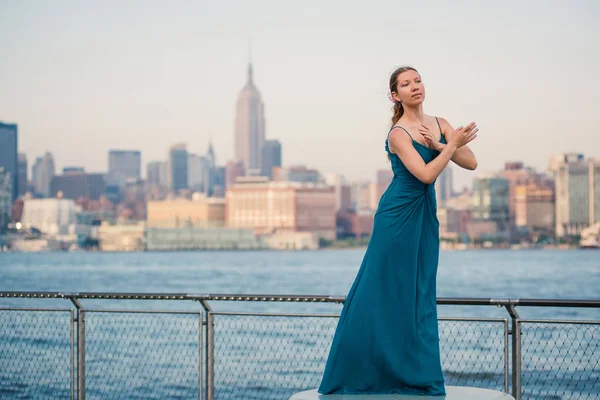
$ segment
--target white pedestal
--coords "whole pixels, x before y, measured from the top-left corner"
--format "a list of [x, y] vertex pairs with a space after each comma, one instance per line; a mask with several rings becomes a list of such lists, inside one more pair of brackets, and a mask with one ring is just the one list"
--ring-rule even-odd
[[515, 400], [512, 396], [506, 393], [487, 389], [482, 389], [466, 387], [446, 386], [446, 396], [426, 396], [404, 395], [393, 394], [367, 395], [350, 394], [346, 395], [336, 394], [323, 395], [318, 393], [316, 389], [298, 393], [289, 398], [289, 400], [443, 400]]

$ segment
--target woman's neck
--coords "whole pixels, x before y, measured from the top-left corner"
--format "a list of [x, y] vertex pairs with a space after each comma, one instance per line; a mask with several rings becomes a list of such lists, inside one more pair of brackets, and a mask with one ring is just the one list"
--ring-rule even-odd
[[419, 106], [412, 107], [408, 107], [404, 106], [404, 114], [402, 118], [403, 119], [407, 120], [410, 122], [419, 122], [419, 123], [424, 121], [424, 115], [422, 104], [417, 105]]

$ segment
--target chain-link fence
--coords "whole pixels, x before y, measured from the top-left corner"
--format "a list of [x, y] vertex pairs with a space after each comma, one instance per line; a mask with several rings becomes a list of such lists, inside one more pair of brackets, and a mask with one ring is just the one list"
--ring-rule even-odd
[[[81, 294], [0, 292], [1, 297], [69, 298], [75, 306], [74, 310], [0, 308], [0, 398], [26, 398], [129, 399], [200, 398], [224, 400], [237, 399], [286, 399], [298, 392], [318, 388], [338, 320], [338, 314], [215, 312], [209, 303], [213, 301], [314, 302], [342, 303], [344, 299], [320, 296], [264, 296], [157, 294]], [[442, 304], [505, 306], [511, 319], [439, 318], [440, 347], [447, 386], [470, 386], [511, 392], [516, 399], [539, 400], [600, 399], [600, 321], [521, 320], [514, 309], [519, 300], [441, 299]], [[83, 299], [201, 301], [197, 311], [88, 310], [82, 306]], [[600, 307], [600, 302], [551, 300], [552, 307]], [[526, 305], [550, 306], [542, 301], [520, 301]]]
[[214, 313], [214, 375], [215, 399], [287, 399], [297, 392], [318, 386], [338, 319], [336, 315], [318, 316], [291, 314], [285, 315]]
[[600, 398], [600, 321], [591, 322], [575, 321], [545, 321], [524, 320], [520, 322], [522, 333], [522, 369], [523, 399], [532, 400], [577, 399], [586, 400]]
[[504, 391], [508, 391], [508, 321], [504, 319], [473, 319], [439, 318], [440, 350], [446, 385], [459, 386], [467, 386]]
[[135, 399], [200, 398], [202, 315], [198, 312], [174, 312], [85, 310], [85, 378], [86, 396], [91, 399]]
[[[337, 315], [261, 314], [214, 313], [214, 375], [215, 399], [286, 399], [298, 392], [319, 386], [320, 381], [338, 320]], [[440, 341], [443, 366], [447, 385], [468, 386], [508, 391], [507, 382], [507, 320], [463, 319], [440, 319]]]
[[72, 397], [73, 385], [73, 311], [56, 309], [18, 309], [0, 308], [0, 399], [67, 398]]

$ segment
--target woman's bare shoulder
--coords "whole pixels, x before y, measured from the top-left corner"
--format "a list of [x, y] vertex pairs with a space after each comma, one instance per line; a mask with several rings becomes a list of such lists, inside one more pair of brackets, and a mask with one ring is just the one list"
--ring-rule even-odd
[[452, 126], [445, 118], [437, 116], [438, 117], [433, 117], [437, 119], [440, 125], [441, 129], [444, 134], [447, 134], [453, 132], [453, 128]]

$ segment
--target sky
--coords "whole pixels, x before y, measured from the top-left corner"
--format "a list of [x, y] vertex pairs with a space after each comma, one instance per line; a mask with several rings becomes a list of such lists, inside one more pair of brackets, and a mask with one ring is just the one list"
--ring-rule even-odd
[[425, 113], [445, 118], [455, 127], [475, 120], [481, 131], [471, 146], [480, 164], [476, 172], [454, 169], [455, 190], [469, 184], [476, 173], [500, 170], [506, 161], [518, 160], [544, 171], [551, 153], [577, 151], [588, 157], [600, 157], [600, 44], [600, 2], [594, 0], [550, 1], [371, 1], [353, 5], [346, 1], [183, 1], [132, 0], [70, 1], [0, 0], [0, 121], [19, 125], [19, 151], [26, 153], [30, 165], [46, 151], [52, 152], [58, 169], [69, 165], [83, 166], [90, 172], [106, 172], [109, 148], [141, 150], [143, 169], [148, 161], [166, 160], [169, 145], [185, 142], [190, 152], [204, 153], [212, 138], [219, 165], [232, 159], [236, 99], [246, 80], [250, 42], [255, 81], [265, 103], [266, 137], [282, 141], [283, 165], [304, 164], [327, 173], [341, 173], [349, 180], [375, 179], [375, 170], [389, 168], [383, 145], [390, 125], [391, 104], [387, 97], [389, 76], [399, 65], [412, 65], [420, 71], [426, 88]]

